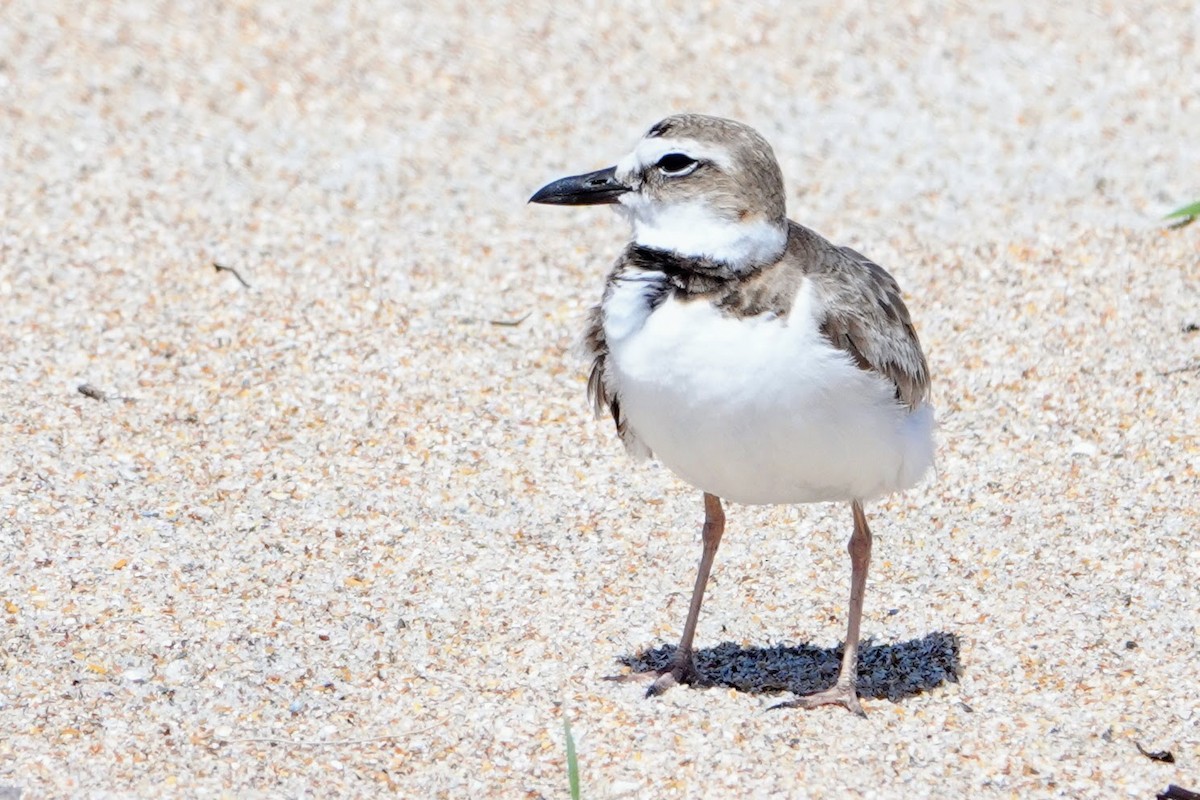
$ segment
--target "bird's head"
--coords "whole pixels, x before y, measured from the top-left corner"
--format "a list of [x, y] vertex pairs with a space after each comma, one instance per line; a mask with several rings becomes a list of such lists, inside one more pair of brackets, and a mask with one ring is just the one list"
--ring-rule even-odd
[[529, 202], [566, 205], [614, 204], [631, 222], [635, 244], [688, 257], [707, 258], [739, 271], [775, 261], [786, 247], [787, 225], [782, 174], [769, 144], [754, 129], [733, 120], [694, 114], [681, 114], [665, 118], [650, 128], [633, 150], [613, 167], [554, 181], [536, 192]]

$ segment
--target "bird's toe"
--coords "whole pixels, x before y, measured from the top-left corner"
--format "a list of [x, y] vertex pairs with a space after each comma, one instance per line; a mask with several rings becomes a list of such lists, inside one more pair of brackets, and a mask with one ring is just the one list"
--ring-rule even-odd
[[647, 698], [660, 696], [673, 687], [682, 684], [693, 684], [699, 681], [699, 676], [695, 668], [691, 654], [681, 655], [677, 653], [667, 665], [660, 669], [617, 676], [611, 676], [605, 679], [620, 682], [651, 681], [644, 694]]
[[771, 706], [769, 710], [793, 708], [813, 709], [825, 705], [840, 705], [861, 718], [866, 716], [853, 685], [838, 684], [830, 688], [813, 694], [801, 696], [788, 701]]

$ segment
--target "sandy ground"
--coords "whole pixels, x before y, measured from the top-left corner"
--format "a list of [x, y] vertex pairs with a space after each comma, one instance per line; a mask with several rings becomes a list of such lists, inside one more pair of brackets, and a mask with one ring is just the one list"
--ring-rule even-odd
[[[595, 3], [591, 12], [548, 1], [489, 12], [472, 3], [15, 3], [0, 12], [0, 797], [567, 797], [563, 719], [574, 726], [585, 797], [1150, 797], [1171, 782], [1200, 789], [1200, 226], [1164, 231], [1161, 215], [1200, 196], [1200, 8], [1192, 2], [1072, 4], [1031, 11], [1011, 3]], [[700, 495], [660, 467], [631, 465], [606, 422], [590, 418], [575, 339], [627, 232], [608, 211], [525, 206], [528, 195], [548, 179], [612, 164], [657, 118], [684, 109], [738, 117], [772, 140], [788, 180], [790, 215], [888, 266], [904, 287], [931, 361], [941, 423], [938, 480], [869, 507], [878, 541], [865, 610], [867, 719], [836, 710], [767, 712], [785, 694], [754, 689], [771, 665], [794, 664], [776, 683], [797, 688], [826, 681], [844, 631], [850, 516], [844, 506], [733, 508], [697, 635], [707, 676], [742, 684], [678, 689], [649, 702], [635, 685], [601, 681], [627, 660], [676, 642], [699, 553]], [[1137, 745], [1173, 753], [1173, 765], [1140, 755]]]

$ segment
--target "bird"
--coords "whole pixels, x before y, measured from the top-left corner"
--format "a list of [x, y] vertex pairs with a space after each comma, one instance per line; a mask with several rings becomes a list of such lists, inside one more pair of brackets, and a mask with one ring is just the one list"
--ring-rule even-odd
[[597, 415], [610, 415], [620, 440], [635, 459], [655, 458], [703, 495], [702, 553], [681, 639], [666, 667], [651, 673], [647, 697], [699, 680], [694, 657], [694, 635], [710, 571], [725, 529], [724, 503], [759, 505], [847, 502], [854, 522], [848, 546], [852, 572], [847, 634], [835, 685], [776, 705], [780, 709], [838, 705], [864, 716], [857, 688], [858, 641], [872, 541], [863, 503], [917, 485], [934, 464], [936, 427], [927, 361], [897, 282], [887, 271], [854, 249], [837, 245], [787, 217], [783, 174], [769, 142], [751, 126], [726, 118], [687, 113], [668, 116], [650, 127], [631, 152], [611, 167], [555, 180], [536, 191], [528, 202], [555, 205], [612, 205], [630, 224], [632, 237], [607, 274], [601, 301], [589, 310], [582, 344], [591, 361], [588, 392]]

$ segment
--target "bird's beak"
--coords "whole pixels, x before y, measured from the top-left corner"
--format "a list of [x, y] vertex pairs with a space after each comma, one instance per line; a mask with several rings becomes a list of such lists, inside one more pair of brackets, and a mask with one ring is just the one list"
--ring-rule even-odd
[[581, 205], [610, 204], [618, 202], [618, 198], [632, 188], [619, 182], [615, 176], [615, 166], [585, 174], [567, 177], [551, 182], [537, 191], [530, 199], [530, 203], [565, 205]]

